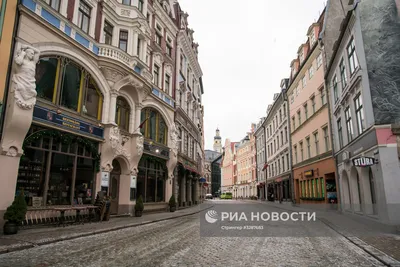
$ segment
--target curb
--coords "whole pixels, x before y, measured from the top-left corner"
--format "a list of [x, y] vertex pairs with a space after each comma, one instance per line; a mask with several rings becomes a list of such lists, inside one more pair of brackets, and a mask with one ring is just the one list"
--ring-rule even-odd
[[210, 206], [193, 212], [172, 217], [165, 218], [148, 221], [143, 221], [139, 223], [133, 223], [121, 226], [98, 230], [92, 232], [88, 232], [74, 235], [65, 237], [57, 238], [51, 240], [35, 243], [24, 241], [22, 241], [28, 244], [21, 245], [0, 250], [0, 255], [5, 254], [12, 252], [24, 250], [40, 246], [61, 242], [94, 235], [106, 233], [124, 229], [155, 223], [174, 219], [188, 216], [196, 214], [211, 208], [215, 205], [210, 205]]

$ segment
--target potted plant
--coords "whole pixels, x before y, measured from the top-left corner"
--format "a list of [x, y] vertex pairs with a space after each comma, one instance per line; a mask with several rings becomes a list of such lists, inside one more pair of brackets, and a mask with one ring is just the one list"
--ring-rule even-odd
[[169, 201], [170, 212], [175, 212], [176, 210], [176, 204], [175, 197], [176, 196], [172, 195]]
[[137, 217], [141, 217], [142, 215], [142, 213], [144, 209], [143, 200], [141, 195], [140, 195], [137, 200], [136, 202], [135, 209], [135, 216]]
[[22, 222], [25, 218], [25, 217], [27, 210], [27, 206], [23, 190], [22, 190], [19, 195], [15, 197], [15, 199], [12, 204], [8, 207], [3, 217], [6, 222], [3, 229], [4, 234], [8, 235], [15, 234], [18, 232], [18, 227]]

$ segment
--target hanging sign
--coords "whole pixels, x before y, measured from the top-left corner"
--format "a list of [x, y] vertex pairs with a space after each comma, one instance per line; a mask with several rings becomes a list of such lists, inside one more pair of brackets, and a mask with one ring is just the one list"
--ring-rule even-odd
[[102, 172], [101, 175], [101, 186], [104, 187], [109, 187], [109, 181], [110, 173], [108, 172]]
[[136, 176], [131, 176], [131, 179], [130, 188], [136, 188], [137, 179]]
[[309, 171], [305, 171], [304, 174], [307, 178], [308, 177], [315, 175], [314, 174], [313, 170], [307, 170]]
[[356, 167], [366, 167], [371, 166], [375, 164], [375, 158], [369, 157], [361, 157], [353, 159], [353, 165]]

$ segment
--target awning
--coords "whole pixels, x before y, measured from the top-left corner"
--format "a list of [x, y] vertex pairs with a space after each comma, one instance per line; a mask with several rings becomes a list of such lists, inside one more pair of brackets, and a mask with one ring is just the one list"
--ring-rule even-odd
[[263, 169], [262, 168], [263, 172], [268, 166], [267, 162], [266, 164], [265, 162]]

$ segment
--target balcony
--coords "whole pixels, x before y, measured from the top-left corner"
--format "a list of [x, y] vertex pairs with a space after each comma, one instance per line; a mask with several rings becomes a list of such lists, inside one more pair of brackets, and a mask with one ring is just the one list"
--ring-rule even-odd
[[153, 88], [152, 90], [152, 94], [156, 96], [164, 102], [173, 108], [175, 107], [175, 101], [168, 95], [162, 91], [156, 88]]
[[140, 75], [144, 76], [145, 79], [151, 82], [152, 78], [153, 77], [146, 74], [149, 74], [147, 65], [136, 56], [132, 56], [117, 47], [105, 44], [99, 44], [98, 47], [99, 47], [99, 51], [98, 55], [99, 57], [103, 57], [111, 59], [123, 64], [134, 71]]

